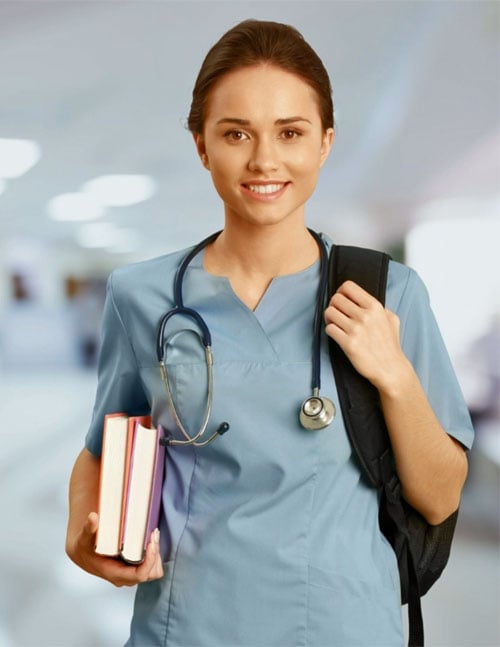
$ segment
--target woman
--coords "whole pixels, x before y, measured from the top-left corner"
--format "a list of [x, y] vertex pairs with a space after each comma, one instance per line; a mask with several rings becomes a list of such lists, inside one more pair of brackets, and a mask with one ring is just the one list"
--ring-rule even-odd
[[[300, 645], [403, 645], [397, 563], [392, 550], [378, 528], [378, 496], [360, 477], [340, 414], [325, 431], [307, 432], [301, 427], [297, 414], [311, 384], [312, 334], [320, 270], [319, 247], [331, 241], [314, 238], [305, 226], [304, 211], [334, 140], [333, 108], [329, 78], [317, 55], [293, 28], [278, 23], [246, 21], [227, 32], [206, 56], [196, 83], [188, 124], [203, 166], [209, 171], [224, 208], [224, 230], [189, 261], [182, 284], [184, 304], [201, 315], [211, 331], [214, 356], [214, 394], [208, 434], [224, 419], [232, 429], [207, 447], [171, 446], [168, 451], [160, 532], [154, 532], [143, 565], [131, 566], [94, 554], [99, 463], [104, 414], [120, 410], [135, 416], [148, 413], [175, 438], [182, 439], [160, 379], [154, 341], [162, 315], [174, 306], [173, 282], [185, 250], [113, 272], [109, 280], [95, 411], [84, 449], [76, 461], [71, 481], [67, 553], [83, 569], [121, 586], [139, 583], [129, 645], [285, 646]], [[358, 370], [378, 388], [405, 496], [432, 524], [443, 520], [457, 508], [467, 469], [464, 447], [473, 439], [469, 419], [423, 287], [415, 273], [400, 264], [390, 263], [386, 309], [354, 283], [347, 281], [324, 307], [326, 333], [339, 343]], [[197, 336], [181, 332], [197, 328], [192, 319], [178, 315], [169, 320], [166, 334], [167, 368], [180, 421], [192, 436], [199, 430], [205, 407], [207, 370]], [[322, 391], [339, 406], [324, 334], [322, 342]]]

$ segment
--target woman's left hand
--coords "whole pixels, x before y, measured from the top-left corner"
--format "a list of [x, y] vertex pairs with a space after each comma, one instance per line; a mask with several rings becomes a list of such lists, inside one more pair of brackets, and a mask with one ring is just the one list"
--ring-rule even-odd
[[326, 333], [338, 343], [358, 372], [380, 389], [391, 384], [398, 373], [398, 367], [404, 368], [407, 362], [400, 345], [399, 330], [399, 316], [387, 309], [375, 298], [354, 282], [346, 281], [337, 290], [325, 311]]

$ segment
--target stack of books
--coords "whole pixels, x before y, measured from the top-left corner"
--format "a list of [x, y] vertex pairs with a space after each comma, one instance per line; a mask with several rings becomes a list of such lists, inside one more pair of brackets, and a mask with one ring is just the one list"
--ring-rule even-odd
[[136, 564], [143, 561], [147, 544], [153, 531], [158, 525], [165, 464], [165, 448], [160, 441], [164, 434], [161, 425], [157, 428], [151, 426], [151, 416], [142, 416], [130, 417], [121, 413], [113, 413], [105, 416], [100, 474], [99, 497], [99, 524], [97, 533], [95, 551], [101, 555], [121, 557], [126, 562]]

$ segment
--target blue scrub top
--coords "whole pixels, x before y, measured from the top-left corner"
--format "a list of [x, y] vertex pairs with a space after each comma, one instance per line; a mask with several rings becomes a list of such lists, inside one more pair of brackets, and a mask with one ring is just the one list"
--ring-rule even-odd
[[[232, 428], [207, 448], [173, 447], [168, 450], [160, 531], [165, 570], [163, 579], [138, 585], [129, 644], [144, 647], [149, 645], [222, 647], [371, 646], [403, 645], [399, 580], [395, 554], [379, 530], [377, 492], [365, 483], [355, 462], [342, 420], [325, 337], [322, 349], [322, 393], [336, 403], [337, 415], [328, 429], [313, 432], [304, 430], [297, 419], [301, 403], [311, 393], [313, 326], [320, 262], [298, 273], [274, 279], [254, 312], [236, 297], [227, 279], [204, 272], [202, 252], [190, 264], [184, 280], [184, 303], [201, 313], [211, 330], [214, 359], [214, 399], [209, 432], [225, 420]], [[156, 336], [159, 318], [173, 306], [173, 278], [185, 251], [115, 270], [108, 281], [96, 403], [85, 446], [96, 455], [100, 454], [104, 413], [122, 411], [135, 415], [152, 412], [153, 420], [181, 438], [169, 412], [156, 357]], [[403, 265], [390, 262], [386, 305], [400, 316], [402, 348], [415, 367], [438, 418], [446, 431], [469, 447], [473, 436], [469, 415], [430, 307], [427, 292], [415, 272]], [[182, 422], [192, 435], [198, 431], [206, 403], [206, 372], [204, 353], [191, 320], [175, 316], [167, 328], [167, 363], [175, 400]]]

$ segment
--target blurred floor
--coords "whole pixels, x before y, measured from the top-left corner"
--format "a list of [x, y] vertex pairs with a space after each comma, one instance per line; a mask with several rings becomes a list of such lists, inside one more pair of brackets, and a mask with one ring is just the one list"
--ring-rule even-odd
[[[39, 372], [6, 375], [0, 372], [0, 495], [1, 511], [0, 538], [0, 647], [114, 647], [123, 644], [127, 636], [132, 604], [133, 591], [114, 587], [82, 572], [68, 561], [64, 552], [67, 484], [73, 461], [81, 447], [92, 408], [96, 374], [92, 371]], [[500, 645], [499, 606], [500, 565], [498, 535], [498, 467], [478, 452], [472, 463], [471, 477], [464, 499], [460, 520], [449, 566], [440, 580], [423, 600], [427, 647], [494, 647]]]

